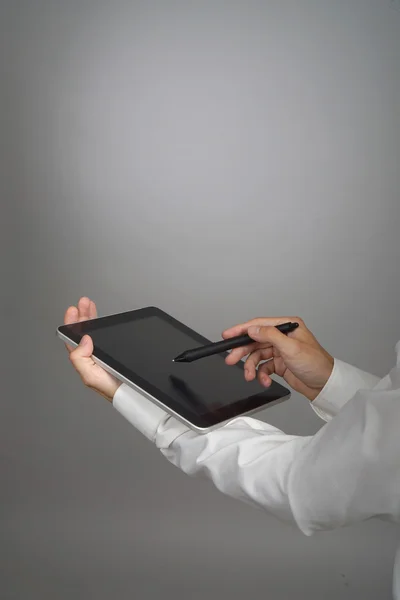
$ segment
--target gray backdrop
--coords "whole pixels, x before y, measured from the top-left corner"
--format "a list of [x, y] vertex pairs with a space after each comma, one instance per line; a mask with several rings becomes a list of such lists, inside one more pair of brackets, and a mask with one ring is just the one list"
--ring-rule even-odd
[[[290, 527], [219, 494], [208, 482], [189, 479], [169, 464], [103, 400], [82, 387], [54, 333], [66, 307], [84, 294], [95, 298], [102, 314], [156, 304], [214, 340], [226, 326], [259, 315], [300, 314], [331, 353], [381, 376], [394, 364], [394, 344], [399, 337], [400, 113], [400, 14], [389, 0], [283, 0], [229, 2], [50, 0], [2, 0], [0, 13], [1, 75], [2, 298], [3, 374], [1, 422], [1, 599], [211, 598], [332, 599], [389, 599], [393, 560], [398, 533], [394, 527], [377, 521], [308, 538]], [[294, 395], [289, 402], [264, 412], [261, 417], [291, 433], [310, 434], [322, 426], [304, 399]]]

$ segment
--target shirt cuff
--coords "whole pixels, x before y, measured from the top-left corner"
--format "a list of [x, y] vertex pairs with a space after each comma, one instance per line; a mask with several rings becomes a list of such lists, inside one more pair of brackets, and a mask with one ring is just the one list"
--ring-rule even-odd
[[326, 421], [334, 417], [353, 396], [361, 389], [372, 389], [380, 380], [380, 378], [365, 372], [353, 366], [334, 358], [334, 366], [330, 377], [325, 386], [320, 393], [311, 404], [312, 407], [319, 417]]
[[153, 442], [155, 441], [156, 433], [159, 426], [168, 416], [166, 412], [149, 400], [139, 392], [123, 383], [118, 389], [114, 396], [112, 404], [117, 411], [125, 418], [148, 439]]

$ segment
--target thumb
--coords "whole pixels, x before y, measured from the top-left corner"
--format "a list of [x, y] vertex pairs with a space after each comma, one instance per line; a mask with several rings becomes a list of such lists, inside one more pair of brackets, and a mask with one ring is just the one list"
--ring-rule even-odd
[[93, 342], [90, 336], [86, 335], [82, 337], [82, 338], [78, 346], [73, 352], [76, 359], [90, 358], [93, 353]]
[[294, 340], [289, 338], [274, 326], [253, 326], [248, 328], [248, 335], [255, 341], [261, 344], [269, 344], [274, 346], [282, 353], [290, 353], [294, 349], [292, 345], [298, 343]]
[[70, 361], [82, 379], [85, 384], [89, 386], [92, 370], [93, 372], [93, 360], [91, 357], [93, 353], [93, 342], [89, 336], [85, 335], [81, 340], [80, 343], [76, 349], [70, 353]]

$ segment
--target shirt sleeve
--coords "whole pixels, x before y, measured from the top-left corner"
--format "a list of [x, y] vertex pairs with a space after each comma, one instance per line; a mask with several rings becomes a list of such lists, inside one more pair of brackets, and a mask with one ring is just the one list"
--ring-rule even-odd
[[272, 426], [254, 419], [244, 417], [233, 420], [220, 428], [205, 434], [196, 433], [126, 386], [121, 386], [114, 399], [114, 407], [161, 450], [163, 455], [173, 464], [189, 475], [209, 478], [221, 492], [267, 511], [282, 520], [291, 522], [308, 536], [316, 531], [333, 529], [375, 517], [400, 521], [400, 437], [398, 433], [400, 418], [400, 365], [392, 372], [390, 389], [358, 390], [352, 399], [346, 403], [336, 417], [325, 424], [315, 436], [303, 437], [288, 435]]
[[339, 360], [335, 359], [333, 369], [330, 378], [320, 393], [313, 401], [311, 405], [317, 415], [325, 421], [329, 420], [336, 415], [351, 398], [361, 389], [372, 389], [380, 382], [380, 378]]

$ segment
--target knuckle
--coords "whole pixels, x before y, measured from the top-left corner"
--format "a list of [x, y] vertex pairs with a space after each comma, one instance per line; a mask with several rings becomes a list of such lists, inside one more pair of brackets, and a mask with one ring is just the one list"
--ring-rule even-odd
[[261, 357], [261, 353], [260, 350], [256, 350], [250, 354], [248, 358], [249, 362], [254, 363], [252, 364], [257, 365], [259, 362]]

